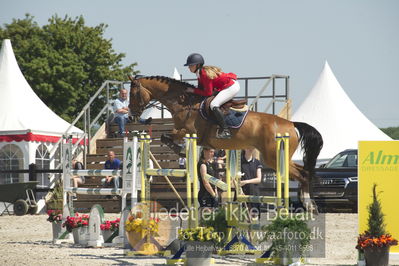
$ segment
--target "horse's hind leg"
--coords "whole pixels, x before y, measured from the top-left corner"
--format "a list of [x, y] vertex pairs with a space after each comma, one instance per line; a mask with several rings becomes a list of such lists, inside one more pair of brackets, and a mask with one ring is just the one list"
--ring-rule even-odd
[[290, 170], [290, 178], [296, 180], [300, 183], [300, 193], [299, 197], [305, 209], [309, 212], [317, 214], [317, 206], [313, 200], [311, 198], [310, 187], [311, 183], [308, 177], [308, 174], [306, 170], [304, 170], [302, 166], [291, 161], [289, 166]]
[[[301, 202], [307, 211], [314, 213], [317, 213], [317, 208], [315, 203], [311, 200], [310, 193], [310, 184], [308, 176], [308, 173], [304, 170], [302, 166], [295, 163], [291, 161], [289, 163], [289, 175], [290, 179], [298, 181], [300, 184], [300, 198]], [[276, 170], [276, 163], [277, 165], [276, 156], [276, 150], [275, 143], [269, 143], [269, 145], [266, 144], [262, 147], [258, 148], [262, 155], [263, 163], [267, 166], [275, 170]]]

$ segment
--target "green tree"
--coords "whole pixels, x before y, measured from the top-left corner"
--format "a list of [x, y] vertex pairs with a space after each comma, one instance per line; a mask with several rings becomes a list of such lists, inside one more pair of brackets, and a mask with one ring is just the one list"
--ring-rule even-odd
[[393, 139], [398, 140], [399, 140], [399, 127], [389, 127], [387, 128], [381, 128], [382, 131]]
[[382, 211], [381, 203], [378, 197], [376, 190], [377, 185], [373, 183], [373, 200], [371, 204], [367, 207], [369, 215], [368, 218], [368, 234], [371, 236], [375, 237], [379, 237], [382, 235], [386, 234], [385, 228], [384, 217], [385, 216]]
[[[112, 40], [105, 39], [103, 35], [108, 25], [103, 24], [93, 27], [86, 26], [83, 16], [72, 18], [66, 16], [62, 19], [56, 15], [50, 18], [47, 25], [40, 27], [28, 13], [24, 19], [14, 19], [11, 24], [4, 24], [4, 28], [0, 27], [0, 39], [11, 39], [14, 51], [20, 67], [25, 77], [37, 95], [54, 111], [63, 118], [70, 122], [74, 119], [84, 106], [105, 80], [125, 80], [128, 74], [138, 74], [134, 69], [136, 62], [124, 68], [120, 62], [126, 55], [122, 53], [116, 53], [112, 47]], [[93, 106], [91, 112], [92, 116], [96, 115], [105, 103], [97, 103], [97, 106]]]

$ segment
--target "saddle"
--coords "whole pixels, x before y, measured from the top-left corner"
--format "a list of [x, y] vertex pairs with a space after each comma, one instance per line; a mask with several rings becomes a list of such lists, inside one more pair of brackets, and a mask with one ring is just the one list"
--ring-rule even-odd
[[[244, 121], [248, 113], [248, 106], [246, 105], [247, 101], [244, 99], [240, 100], [231, 100], [227, 102], [220, 107], [224, 115], [224, 119], [226, 124], [229, 128], [240, 128]], [[210, 104], [212, 100], [213, 100], [215, 96], [211, 96], [203, 100], [200, 105], [199, 112], [202, 118], [206, 120], [211, 121], [217, 125], [217, 121], [212, 110], [210, 110]]]
[[[223, 112], [225, 116], [226, 115], [228, 114], [230, 109], [232, 109], [236, 111], [246, 111], [247, 105], [247, 101], [246, 99], [242, 99], [236, 100], [233, 99], [223, 104], [220, 108]], [[211, 101], [215, 98], [215, 96], [211, 96], [207, 98], [206, 98], [203, 103], [204, 104], [204, 108], [203, 108], [206, 113], [206, 116], [213, 116], [213, 113], [211, 109], [210, 111], [210, 105]]]

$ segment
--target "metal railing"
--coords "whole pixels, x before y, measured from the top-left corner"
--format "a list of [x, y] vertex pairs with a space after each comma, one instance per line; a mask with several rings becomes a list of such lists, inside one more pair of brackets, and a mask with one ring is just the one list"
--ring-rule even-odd
[[[276, 115], [277, 107], [276, 103], [286, 103], [289, 98], [289, 76], [285, 75], [280, 75], [274, 74], [270, 76], [256, 77], [247, 77], [237, 78], [240, 83], [241, 87], [240, 93], [235, 97], [239, 98], [243, 98], [248, 101], [250, 110], [258, 112], [269, 112], [270, 108], [272, 108], [271, 113]], [[198, 79], [183, 79], [181, 75], [181, 80], [185, 82], [196, 82]], [[164, 114], [163, 110], [167, 109], [161, 104], [162, 112], [162, 118], [164, 118], [163, 114]], [[259, 91], [256, 95], [252, 92]], [[271, 87], [271, 91], [266, 90]], [[264, 104], [265, 108], [261, 109]], [[279, 84], [281, 80], [283, 84]], [[262, 82], [266, 82], [262, 85], [261, 87]]]
[[[78, 135], [78, 139], [75, 142], [72, 149], [75, 150], [81, 142], [86, 143], [83, 146], [83, 162], [86, 166], [86, 156], [90, 148], [90, 140], [92, 136], [92, 130], [93, 126], [98, 125], [101, 118], [105, 117], [103, 122], [108, 121], [110, 113], [111, 106], [114, 96], [111, 92], [111, 89], [116, 87], [118, 90], [124, 86], [124, 82], [106, 80], [101, 86], [94, 94], [89, 100], [82, 110], [70, 125], [67, 130], [63, 133], [64, 138], [60, 138], [56, 144], [55, 144], [49, 154], [53, 154], [56, 150], [60, 148], [60, 145], [63, 140], [71, 135], [71, 129], [76, 126], [80, 120], [83, 120], [83, 133]], [[98, 101], [105, 102], [104, 105], [98, 114], [92, 119], [92, 113], [91, 115], [92, 105]], [[62, 166], [57, 164], [56, 169], [58, 169]]]

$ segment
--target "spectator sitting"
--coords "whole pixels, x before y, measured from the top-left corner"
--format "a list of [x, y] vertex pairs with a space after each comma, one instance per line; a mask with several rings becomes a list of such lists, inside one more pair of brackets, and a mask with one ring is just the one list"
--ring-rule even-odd
[[[117, 158], [116, 159], [114, 151], [109, 151], [108, 154], [108, 160], [105, 162], [104, 169], [112, 170], [116, 170], [120, 169], [121, 165], [121, 161]], [[119, 177], [117, 176], [107, 176], [101, 180], [103, 187], [110, 187], [119, 188]]]
[[[118, 135], [121, 137], [123, 137], [125, 133], [125, 126], [126, 124], [129, 120], [129, 102], [127, 98], [128, 94], [127, 90], [122, 88], [119, 92], [119, 98], [115, 100], [113, 108], [114, 110], [114, 114], [115, 116], [113, 121], [118, 124], [119, 128]], [[152, 120], [151, 116], [150, 118], [146, 119], [139, 119], [139, 122], [143, 124], [150, 124]]]
[[[86, 183], [85, 182], [85, 177], [83, 176], [74, 176], [72, 177], [73, 181], [73, 187], [78, 187], [78, 185]], [[84, 169], [83, 164], [75, 159], [73, 159], [72, 162], [72, 169], [75, 170], [80, 170]]]
[[[83, 176], [72, 176], [73, 186], [73, 187], [77, 187], [81, 184], [84, 184], [85, 182], [85, 177]], [[84, 169], [83, 164], [75, 159], [73, 159], [72, 162], [72, 169], [75, 170], [80, 170]], [[72, 199], [75, 200], [77, 199], [75, 192], [72, 196]]]

